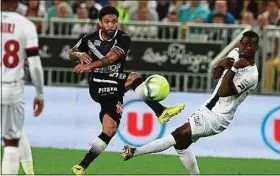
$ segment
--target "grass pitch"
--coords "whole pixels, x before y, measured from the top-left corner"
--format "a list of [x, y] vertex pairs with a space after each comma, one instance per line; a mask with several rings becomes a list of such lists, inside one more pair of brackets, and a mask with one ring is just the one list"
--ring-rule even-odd
[[[134, 174], [149, 175], [153, 174], [162, 175], [189, 174], [184, 168], [177, 156], [167, 155], [152, 155], [140, 156], [127, 161], [122, 161], [120, 157], [120, 153], [109, 152], [105, 152], [96, 159], [87, 170], [87, 174], [117, 174], [121, 175], [126, 174]], [[197, 159], [201, 174], [280, 174], [280, 160], [250, 159], [215, 158], [207, 157], [198, 157]], [[33, 155], [35, 171], [35, 174], [72, 174], [71, 171], [72, 166], [80, 162], [80, 161], [84, 156], [87, 151], [83, 150], [56, 149], [50, 148], [33, 148]], [[23, 174], [22, 168], [19, 174]]]

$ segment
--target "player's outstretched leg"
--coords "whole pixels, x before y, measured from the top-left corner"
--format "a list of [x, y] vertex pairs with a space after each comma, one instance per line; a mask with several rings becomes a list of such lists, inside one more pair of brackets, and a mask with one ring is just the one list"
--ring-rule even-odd
[[170, 134], [160, 139], [155, 140], [140, 147], [136, 148], [131, 147], [127, 145], [124, 148], [122, 153], [121, 156], [123, 160], [128, 160], [136, 156], [141, 155], [152, 153], [155, 153], [163, 151], [173, 146], [174, 146], [178, 154], [181, 161], [185, 167], [189, 170], [192, 175], [199, 175], [199, 170], [197, 164], [196, 158], [195, 157], [188, 148], [192, 143], [191, 134], [191, 130], [189, 122], [188, 122], [183, 125]]
[[20, 161], [25, 174], [28, 175], [34, 175], [33, 165], [33, 161], [31, 148], [28, 140], [24, 133], [19, 141], [19, 142]]
[[156, 101], [151, 101], [146, 98], [143, 91], [144, 90], [145, 82], [143, 82], [143, 81], [140, 74], [136, 72], [131, 72], [129, 75], [129, 76], [125, 85], [127, 89], [133, 89], [138, 96], [154, 111], [158, 118], [158, 121], [163, 124], [164, 123], [168, 122], [171, 118], [178, 114], [183, 110], [185, 106], [184, 104], [180, 104], [175, 106], [169, 107], [165, 107], [160, 103]]
[[175, 147], [178, 148], [183, 147], [187, 149], [192, 142], [191, 137], [191, 131], [189, 123], [188, 122], [183, 125], [170, 134], [164, 137], [150, 142], [140, 147], [136, 148], [134, 148], [127, 146], [124, 147], [124, 150], [121, 156], [123, 160], [127, 160], [135, 156], [147, 154], [152, 153], [156, 153], [161, 152], [173, 146], [177, 146]]
[[112, 138], [115, 134], [118, 127], [118, 126], [117, 122], [112, 119], [108, 114], [105, 114], [103, 117], [103, 123], [102, 121], [103, 126], [103, 130], [102, 132], [94, 141], [91, 148], [80, 163], [81, 164], [76, 165], [72, 167], [72, 172], [76, 175], [84, 175], [86, 174], [86, 170], [89, 166], [105, 149], [109, 143]]

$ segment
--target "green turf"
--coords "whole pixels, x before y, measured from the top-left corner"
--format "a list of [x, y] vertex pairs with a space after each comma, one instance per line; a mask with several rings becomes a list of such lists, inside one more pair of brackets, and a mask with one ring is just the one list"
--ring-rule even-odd
[[[167, 155], [152, 155], [140, 156], [127, 161], [122, 161], [119, 153], [110, 152], [106, 152], [99, 156], [95, 161], [88, 169], [87, 173], [90, 174], [158, 174], [162, 175], [165, 174], [186, 174], [189, 173], [185, 170], [178, 157]], [[200, 168], [201, 174], [280, 174], [280, 160], [249, 159], [216, 158], [204, 157], [198, 157], [198, 163]], [[71, 167], [82, 159], [86, 152], [87, 151], [81, 150], [58, 149], [42, 148], [33, 148], [34, 165], [36, 174], [71, 174]]]

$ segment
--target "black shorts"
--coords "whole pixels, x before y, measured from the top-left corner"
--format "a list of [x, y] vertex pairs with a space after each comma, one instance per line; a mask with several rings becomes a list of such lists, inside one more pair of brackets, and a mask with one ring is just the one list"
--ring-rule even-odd
[[123, 73], [101, 74], [94, 74], [90, 77], [89, 82], [89, 91], [92, 99], [97, 102], [101, 105], [100, 120], [102, 124], [104, 114], [108, 114], [111, 117], [119, 124], [122, 115], [123, 107], [123, 98], [124, 94], [126, 91], [125, 84], [129, 75], [128, 71]]

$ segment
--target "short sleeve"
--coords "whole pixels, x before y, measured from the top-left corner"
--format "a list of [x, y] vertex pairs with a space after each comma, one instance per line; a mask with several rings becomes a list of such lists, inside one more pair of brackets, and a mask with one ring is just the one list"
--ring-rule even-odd
[[75, 44], [73, 48], [78, 50], [80, 52], [87, 52], [87, 40], [88, 36], [86, 35], [84, 36]]
[[257, 80], [250, 74], [245, 74], [243, 75], [236, 75], [233, 80], [233, 87], [238, 94], [241, 93], [246, 90], [256, 85], [257, 84]]
[[37, 30], [34, 24], [30, 21], [27, 22], [29, 23], [25, 24], [29, 26], [25, 28], [26, 42], [25, 50], [31, 50], [38, 49], [39, 47], [38, 41], [38, 37]]
[[112, 49], [116, 48], [123, 52], [123, 54], [126, 54], [130, 48], [131, 44], [131, 39], [126, 33], [122, 33], [120, 37], [117, 38], [119, 39], [117, 39], [115, 44], [112, 48]]
[[227, 56], [228, 58], [232, 58], [236, 61], [239, 60], [239, 49], [237, 48], [233, 48], [235, 49], [231, 50]]

